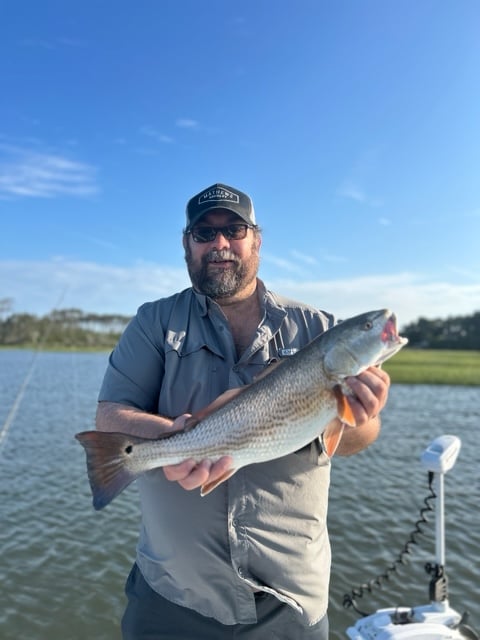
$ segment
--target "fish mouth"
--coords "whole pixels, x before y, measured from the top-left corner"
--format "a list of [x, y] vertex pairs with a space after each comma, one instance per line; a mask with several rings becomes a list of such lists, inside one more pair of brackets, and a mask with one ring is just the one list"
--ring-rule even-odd
[[399, 335], [397, 327], [397, 319], [395, 314], [391, 313], [387, 319], [381, 334], [381, 340], [384, 345], [384, 354], [377, 360], [376, 364], [379, 365], [400, 350], [404, 345], [408, 343], [408, 339]]
[[386, 343], [395, 343], [407, 339], [399, 337], [397, 326], [397, 319], [395, 314], [391, 313], [386, 322], [384, 326], [383, 330], [381, 334], [381, 340]]

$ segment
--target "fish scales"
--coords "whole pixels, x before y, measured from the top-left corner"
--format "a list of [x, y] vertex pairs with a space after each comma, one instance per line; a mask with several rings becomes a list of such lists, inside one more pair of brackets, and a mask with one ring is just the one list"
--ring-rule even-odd
[[[298, 448], [310, 442], [318, 433], [318, 421], [331, 420], [336, 414], [336, 401], [332, 388], [325, 388], [328, 378], [318, 366], [305, 375], [305, 366], [300, 367], [299, 362], [292, 359], [284, 362], [269, 375], [248, 388], [224, 407], [205, 419], [189, 432], [160, 442], [156, 466], [162, 458], [161, 452], [169, 453], [159, 465], [185, 460], [185, 449], [190, 451], [190, 456], [198, 460], [206, 458], [214, 458], [219, 455], [231, 455], [237, 468], [249, 463], [280, 457], [290, 451], [292, 444]], [[332, 379], [330, 387], [336, 383]]]
[[[345, 377], [357, 375], [370, 366], [379, 365], [405, 345], [407, 340], [398, 335], [395, 315], [387, 309], [359, 315], [342, 322], [318, 337], [300, 351], [281, 362], [252, 384], [241, 389], [226, 392], [225, 396], [191, 418], [191, 428], [157, 439], [147, 439], [127, 434], [92, 431], [75, 435], [84, 447], [87, 455], [87, 467], [95, 508], [101, 509], [139, 475], [151, 469], [181, 462], [187, 458], [216, 460], [225, 455], [232, 456], [232, 469], [214, 484], [202, 487], [202, 496], [243, 466], [281, 457], [301, 448], [322, 434], [336, 416], [353, 426], [351, 410], [348, 403], [349, 390], [344, 383]], [[341, 432], [328, 434], [333, 447], [326, 452], [332, 455], [341, 437]]]

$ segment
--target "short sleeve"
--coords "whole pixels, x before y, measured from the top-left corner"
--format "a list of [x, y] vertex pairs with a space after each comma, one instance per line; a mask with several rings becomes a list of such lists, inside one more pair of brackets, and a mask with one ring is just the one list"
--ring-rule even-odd
[[164, 374], [164, 334], [159, 316], [152, 304], [148, 303], [140, 308], [123, 333], [115, 349], [110, 355], [107, 368], [99, 394], [98, 400], [126, 404], [146, 411], [157, 412], [159, 390], [161, 386]]

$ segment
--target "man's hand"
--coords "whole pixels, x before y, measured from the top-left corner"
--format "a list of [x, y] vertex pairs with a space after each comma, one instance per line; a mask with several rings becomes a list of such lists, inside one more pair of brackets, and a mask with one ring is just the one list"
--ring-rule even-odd
[[378, 436], [380, 429], [380, 419], [378, 415], [385, 405], [387, 400], [390, 383], [390, 379], [387, 373], [377, 367], [372, 367], [355, 377], [348, 377], [345, 381], [355, 395], [347, 397], [356, 422], [356, 427], [345, 427], [343, 434], [335, 454], [347, 456], [354, 454], [368, 447]]
[[198, 488], [207, 483], [213, 483], [221, 477], [232, 468], [233, 459], [229, 456], [224, 456], [214, 463], [208, 459], [203, 460], [199, 463], [192, 459], [188, 459], [178, 464], [164, 467], [164, 473], [168, 480], [178, 482], [185, 490], [192, 490]]
[[387, 400], [390, 383], [390, 379], [387, 373], [377, 367], [371, 367], [357, 376], [353, 377], [346, 377], [345, 382], [355, 395], [347, 397], [355, 418], [357, 428], [367, 423], [378, 415], [385, 405]]
[[[200, 487], [206, 483], [210, 483], [214, 482], [226, 473], [232, 467], [233, 461], [230, 456], [224, 456], [214, 463], [207, 459], [203, 460], [199, 463], [192, 459], [187, 459], [176, 465], [170, 465], [163, 467], [165, 475], [168, 480], [178, 482], [185, 490], [192, 490]], [[182, 430], [186, 421], [190, 414], [183, 414], [175, 419], [171, 427], [173, 431]]]

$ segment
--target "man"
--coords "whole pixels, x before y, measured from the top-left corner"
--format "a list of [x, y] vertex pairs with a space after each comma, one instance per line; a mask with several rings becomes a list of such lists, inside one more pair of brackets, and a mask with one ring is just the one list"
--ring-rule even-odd
[[[228, 638], [295, 640], [328, 638], [327, 604], [330, 567], [330, 549], [326, 525], [330, 461], [323, 449], [321, 437], [299, 451], [274, 461], [246, 466], [202, 499], [197, 488], [220, 477], [231, 465], [229, 457], [197, 464], [192, 460], [148, 472], [138, 479], [142, 511], [142, 525], [135, 563], [126, 584], [128, 604], [121, 624], [124, 640], [156, 639], [221, 640]], [[186, 417], [208, 404], [227, 389], [247, 384], [270, 364], [293, 353], [335, 323], [331, 315], [270, 293], [257, 277], [261, 236], [250, 197], [233, 187], [217, 183], [192, 198], [187, 204], [183, 246], [192, 287], [168, 298], [142, 305], [112, 353], [99, 397], [96, 428], [151, 437], [182, 428]], [[386, 402], [389, 384], [388, 374], [373, 367], [347, 382], [355, 395], [352, 405], [358, 428], [346, 430], [336, 452], [345, 456], [359, 451], [376, 439], [380, 426], [378, 414]]]

